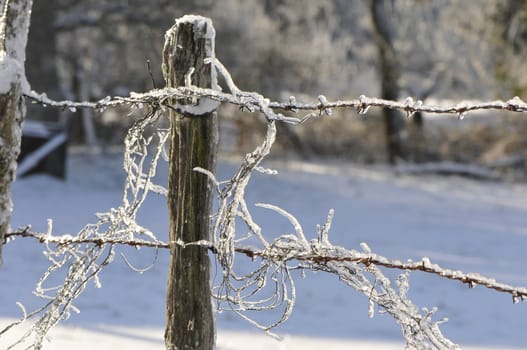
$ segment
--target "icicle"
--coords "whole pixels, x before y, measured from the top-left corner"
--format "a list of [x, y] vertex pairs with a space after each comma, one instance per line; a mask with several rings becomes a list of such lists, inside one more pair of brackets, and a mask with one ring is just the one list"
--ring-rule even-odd
[[368, 311], [368, 316], [369, 318], [373, 318], [375, 313], [375, 304], [370, 298], [369, 302]]

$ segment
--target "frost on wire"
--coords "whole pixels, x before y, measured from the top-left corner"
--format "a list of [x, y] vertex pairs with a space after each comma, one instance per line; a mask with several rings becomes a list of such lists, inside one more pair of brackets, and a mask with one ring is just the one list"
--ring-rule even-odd
[[[361, 244], [360, 251], [336, 246], [331, 243], [330, 232], [334, 211], [330, 210], [326, 219], [311, 235], [306, 233], [301, 223], [290, 213], [276, 205], [263, 203], [257, 205], [289, 220], [294, 233], [281, 235], [271, 240], [255, 220], [245, 198], [247, 187], [255, 171], [276, 176], [276, 171], [263, 167], [262, 162], [270, 153], [276, 138], [276, 122], [300, 123], [312, 117], [331, 116], [331, 108], [355, 108], [359, 114], [365, 114], [372, 105], [401, 109], [411, 114], [417, 111], [459, 114], [478, 109], [505, 109], [519, 112], [527, 110], [525, 103], [518, 99], [449, 107], [433, 107], [408, 99], [404, 102], [389, 101], [361, 96], [358, 100], [329, 102], [322, 94], [314, 104], [298, 103], [293, 96], [285, 103], [274, 102], [255, 92], [246, 92], [239, 89], [226, 69], [211, 52], [205, 63], [212, 65], [215, 77], [220, 76], [226, 84], [224, 93], [213, 78], [213, 89], [202, 89], [191, 85], [192, 69], [187, 74], [185, 87], [159, 89], [144, 93], [133, 93], [126, 97], [109, 97], [96, 102], [53, 101], [43, 94], [28, 91], [25, 95], [38, 103], [63, 108], [89, 108], [102, 109], [122, 104], [144, 110], [144, 116], [131, 127], [126, 137], [123, 166], [127, 175], [121, 205], [98, 215], [99, 221], [87, 225], [74, 237], [54, 236], [51, 223], [47, 234], [38, 236], [46, 245], [45, 253], [51, 265], [38, 283], [36, 293], [48, 302], [39, 309], [22, 318], [39, 317], [35, 325], [21, 341], [34, 334], [33, 348], [40, 349], [49, 329], [78, 310], [73, 303], [90, 282], [100, 288], [98, 273], [114, 259], [116, 244], [136, 244], [140, 240], [156, 247], [167, 247], [171, 245], [200, 245], [210, 248], [222, 270], [218, 284], [211, 287], [218, 311], [232, 311], [267, 332], [286, 321], [294, 310], [296, 293], [292, 270], [320, 270], [338, 275], [339, 279], [368, 298], [370, 306], [363, 312], [371, 318], [379, 311], [390, 314], [400, 325], [408, 349], [448, 349], [458, 347], [440, 333], [439, 325], [446, 320], [433, 321], [435, 309], [421, 309], [408, 298], [409, 272], [404, 272], [393, 281], [387, 278], [379, 266], [413, 269], [411, 264], [393, 262], [375, 254], [366, 243]], [[195, 168], [202, 176], [207, 176], [215, 192], [216, 212], [211, 216], [213, 233], [211, 241], [165, 243], [158, 240], [155, 233], [137, 223], [137, 215], [147, 197], [152, 194], [167, 196], [167, 189], [154, 182], [158, 163], [166, 158], [168, 131], [164, 120], [167, 107], [188, 114], [200, 115], [216, 109], [220, 103], [232, 103], [245, 110], [265, 115], [267, 122], [267, 130], [263, 142], [245, 157], [237, 170], [230, 179], [221, 181], [208, 169]], [[254, 312], [263, 312], [278, 309], [281, 315], [272, 322], [263, 324], [253, 319]], [[254, 270], [239, 270], [235, 258], [241, 253], [255, 259]], [[49, 288], [47, 283], [51, 275], [68, 270], [61, 286]], [[418, 267], [424, 271], [441, 274], [446, 271], [424, 259]], [[168, 104], [172, 98], [194, 98], [196, 103], [189, 106]], [[180, 21], [202, 21], [201, 17], [185, 16]], [[307, 113], [298, 118], [282, 112]], [[458, 279], [467, 277], [461, 273]]]

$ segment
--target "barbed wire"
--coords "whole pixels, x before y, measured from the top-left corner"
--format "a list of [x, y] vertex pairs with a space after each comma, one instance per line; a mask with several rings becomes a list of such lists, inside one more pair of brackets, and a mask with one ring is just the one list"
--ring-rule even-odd
[[[93, 102], [56, 101], [34, 91], [26, 92], [23, 96], [37, 104], [74, 111], [78, 108], [89, 108], [99, 110], [125, 105], [135, 108], [145, 107], [145, 115], [130, 128], [126, 137], [123, 166], [127, 175], [121, 204], [117, 208], [98, 215], [99, 221], [95, 224], [88, 224], [75, 236], [68, 235], [54, 236], [50, 225], [47, 233], [34, 232], [28, 227], [6, 234], [6, 240], [22, 237], [31, 237], [46, 245], [45, 254], [51, 264], [37, 284], [36, 294], [51, 301], [38, 310], [22, 317], [29, 318], [41, 312], [44, 314], [20, 342], [33, 333], [37, 334], [33, 348], [40, 349], [44, 338], [50, 328], [76, 310], [73, 303], [90, 280], [99, 285], [98, 272], [113, 260], [116, 245], [140, 246], [161, 249], [175, 246], [202, 245], [214, 253], [222, 271], [220, 284], [212, 287], [212, 295], [217, 301], [217, 310], [230, 310], [267, 332], [287, 320], [292, 312], [296, 298], [295, 285], [291, 272], [296, 269], [322, 270], [338, 275], [340, 280], [367, 296], [369, 303], [368, 316], [373, 317], [375, 304], [394, 317], [401, 326], [407, 347], [417, 349], [456, 348], [455, 344], [443, 336], [439, 329], [440, 321], [431, 321], [435, 310], [420, 309], [406, 296], [409, 286], [409, 271], [422, 271], [464, 283], [471, 287], [478, 285], [512, 295], [514, 303], [527, 298], [527, 289], [508, 285], [480, 275], [444, 268], [424, 258], [417, 262], [392, 260], [373, 253], [366, 243], [361, 244], [361, 251], [335, 246], [328, 241], [333, 214], [331, 209], [324, 224], [318, 228], [314, 239], [308, 240], [300, 223], [294, 216], [277, 206], [266, 204], [258, 205], [285, 217], [293, 227], [296, 234], [283, 234], [270, 242], [262, 232], [262, 228], [255, 222], [245, 201], [245, 190], [255, 170], [272, 175], [273, 170], [261, 168], [260, 163], [270, 152], [276, 137], [276, 121], [299, 124], [313, 117], [331, 116], [333, 109], [344, 108], [355, 109], [359, 115], [366, 115], [372, 106], [401, 110], [410, 116], [418, 112], [456, 115], [463, 119], [467, 113], [479, 110], [500, 110], [523, 113], [527, 111], [527, 104], [517, 97], [505, 101], [463, 102], [448, 106], [429, 105], [409, 97], [403, 101], [392, 101], [364, 96], [351, 100], [330, 101], [321, 94], [316, 102], [300, 103], [292, 95], [287, 102], [273, 102], [259, 93], [242, 91], [234, 83], [229, 73], [217, 59], [211, 58], [205, 63], [212, 64], [226, 84], [227, 92], [190, 86], [192, 70], [185, 76], [186, 86], [175, 88], [156, 89], [123, 97], [109, 97]], [[188, 242], [163, 242], [158, 240], [154, 233], [136, 223], [137, 212], [151, 191], [167, 197], [167, 190], [154, 182], [158, 160], [166, 157], [166, 146], [169, 131], [158, 124], [158, 120], [165, 117], [169, 108], [190, 117], [207, 113], [217, 109], [220, 103], [236, 104], [240, 109], [264, 115], [267, 120], [267, 132], [261, 144], [248, 154], [232, 177], [226, 181], [218, 181], [209, 169], [193, 169], [209, 178], [217, 200], [216, 211], [211, 217], [213, 223], [210, 241]], [[246, 312], [281, 309], [281, 317], [270, 324], [260, 324], [248, 316]], [[234, 262], [236, 253], [260, 260], [260, 265], [248, 272], [238, 273]], [[63, 285], [53, 290], [42, 288], [50, 275], [67, 266], [67, 274]], [[397, 278], [395, 289], [379, 267], [406, 271]], [[173, 104], [181, 99], [194, 101], [191, 105]], [[237, 224], [245, 225], [245, 235], [240, 237]], [[249, 238], [256, 243], [254, 247], [241, 246]], [[148, 238], [139, 240], [138, 235]]]
[[[419, 271], [436, 275], [448, 279], [462, 282], [470, 288], [481, 286], [500, 292], [512, 295], [514, 303], [527, 299], [527, 287], [516, 287], [508, 284], [497, 282], [494, 278], [485, 277], [478, 273], [466, 273], [460, 270], [452, 270], [431, 262], [429, 258], [423, 258], [418, 261], [411, 261], [403, 262], [399, 260], [391, 259], [372, 253], [366, 253], [340, 248], [336, 251], [316, 251], [316, 249], [310, 251], [284, 255], [283, 252], [269, 248], [262, 250], [244, 246], [235, 246], [233, 250], [250, 258], [257, 257], [274, 261], [292, 261], [305, 262], [322, 265], [332, 262], [348, 262], [359, 263], [367, 267], [376, 265], [391, 269], [414, 271]], [[151, 241], [140, 239], [127, 239], [96, 237], [81, 238], [69, 235], [57, 236], [32, 231], [30, 227], [23, 227], [5, 235], [6, 243], [18, 237], [33, 238], [44, 244], [70, 245], [81, 244], [93, 244], [98, 246], [109, 245], [126, 245], [134, 247], [142, 247], [168, 249], [175, 244], [183, 247], [191, 245], [198, 245], [209, 249], [212, 253], [217, 254], [219, 250], [216, 244], [208, 241], [190, 242], [186, 243], [179, 241], [168, 242], [160, 241]]]
[[[49, 106], [74, 111], [78, 108], [88, 108], [102, 111], [108, 108], [124, 105], [141, 106], [146, 105], [162, 109], [170, 108], [180, 112], [185, 112], [185, 106], [172, 104], [173, 99], [192, 99], [196, 101], [201, 98], [205, 98], [218, 102], [236, 105], [241, 109], [251, 112], [259, 111], [263, 113], [268, 120], [276, 120], [294, 124], [302, 123], [313, 117], [324, 115], [331, 115], [333, 109], [355, 109], [359, 115], [365, 115], [371, 107], [377, 107], [393, 109], [403, 111], [409, 118], [416, 113], [446, 114], [454, 115], [461, 119], [465, 118], [469, 112], [489, 110], [523, 113], [527, 112], [527, 103], [516, 96], [508, 100], [480, 101], [464, 101], [450, 105], [434, 105], [425, 103], [421, 100], [415, 100], [411, 97], [407, 97], [404, 101], [395, 101], [360, 95], [358, 99], [330, 101], [323, 95], [318, 95], [318, 101], [307, 103], [298, 102], [292, 95], [287, 102], [273, 102], [259, 94], [252, 92], [244, 92], [239, 90], [234, 93], [225, 93], [220, 91], [192, 86], [186, 87], [154, 89], [144, 93], [137, 93], [133, 92], [128, 96], [106, 97], [97, 101], [91, 102], [86, 101], [76, 102], [68, 100], [55, 100], [48, 98], [46, 94], [40, 94], [33, 91], [23, 94], [28, 99], [43, 106]], [[302, 111], [307, 113], [298, 117], [284, 115], [280, 110], [298, 114]]]

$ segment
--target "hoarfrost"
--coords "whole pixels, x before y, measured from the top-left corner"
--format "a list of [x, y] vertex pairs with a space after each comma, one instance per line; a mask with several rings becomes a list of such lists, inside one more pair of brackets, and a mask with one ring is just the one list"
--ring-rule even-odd
[[[0, 19], [0, 31], [2, 36], [0, 39], [4, 41], [2, 44], [2, 50], [0, 50], [0, 94], [6, 94], [14, 83], [20, 83], [22, 93], [30, 91], [30, 87], [25, 75], [24, 65], [26, 56], [25, 50], [27, 41], [31, 6], [31, 1], [10, 1], [5, 3], [2, 15]], [[8, 18], [7, 13], [9, 11], [16, 14], [16, 18], [9, 23], [7, 23]]]
[[397, 286], [399, 290], [399, 295], [403, 298], [405, 298], [409, 289], [409, 274], [410, 273], [406, 272], [404, 273], [399, 275], [397, 279]]
[[373, 318], [375, 313], [375, 304], [370, 298], [369, 302], [368, 311], [368, 316], [369, 318]]
[[21, 81], [21, 80], [24, 75], [23, 62], [22, 64], [17, 60], [7, 56], [7, 54], [4, 50], [4, 52], [0, 52], [0, 94], [7, 94], [11, 89], [13, 85]]
[[[257, 204], [287, 219], [294, 230], [294, 234], [282, 234], [272, 240], [267, 239], [258, 223], [254, 221], [245, 199], [245, 192], [254, 170], [274, 175], [275, 171], [261, 167], [261, 162], [269, 154], [276, 137], [275, 119], [298, 124], [299, 119], [286, 117], [274, 111], [269, 100], [258, 93], [241, 91], [234, 82], [230, 74], [214, 54], [214, 30], [210, 20], [199, 16], [184, 16], [175, 23], [191, 22], [205, 34], [211, 48], [204, 63], [212, 66], [212, 91], [192, 86], [192, 69], [186, 76], [185, 96], [199, 100], [196, 104], [170, 106], [184, 113], [198, 115], [211, 112], [217, 108], [220, 100], [234, 103], [249, 111], [262, 113], [267, 119], [267, 133], [261, 145], [246, 155], [242, 163], [230, 180], [220, 182], [208, 169], [193, 168], [210, 179], [217, 196], [217, 212], [210, 218], [213, 222], [213, 241], [184, 242], [178, 241], [168, 243], [182, 246], [198, 245], [213, 249], [221, 266], [220, 285], [212, 288], [220, 312], [225, 309], [233, 311], [248, 321], [267, 332], [288, 319], [295, 305], [296, 291], [291, 271], [300, 269], [303, 274], [306, 269], [325, 271], [337, 275], [339, 279], [368, 298], [368, 316], [373, 318], [376, 308], [393, 316], [400, 325], [408, 348], [424, 349], [457, 347], [442, 335], [432, 317], [436, 310], [420, 309], [408, 298], [409, 273], [401, 274], [396, 280], [397, 290], [380, 268], [397, 262], [376, 255], [366, 243], [360, 243], [362, 251], [350, 250], [332, 244], [329, 237], [334, 211], [330, 210], [323, 226], [318, 225], [313, 239], [309, 241], [301, 224], [292, 214], [277, 206], [269, 204]], [[168, 159], [166, 147], [168, 132], [160, 128], [153, 136], [146, 136], [144, 131], [157, 121], [158, 111], [163, 109], [162, 99], [169, 89], [148, 92], [148, 97], [160, 103], [130, 129], [125, 142], [126, 147], [123, 164], [127, 177], [121, 205], [98, 216], [98, 223], [86, 225], [76, 237], [63, 236], [61, 244], [71, 239], [93, 238], [130, 240], [141, 234], [157, 244], [154, 233], [136, 223], [136, 213], [150, 192], [166, 195], [166, 189], [154, 183], [157, 162], [162, 157]], [[69, 317], [69, 312], [76, 310], [71, 303], [82, 291], [90, 280], [100, 287], [97, 273], [114, 258], [114, 242], [108, 246], [102, 244], [68, 247], [47, 247], [46, 254], [52, 265], [38, 284], [37, 291], [42, 297], [52, 299], [33, 331], [37, 333], [37, 344], [41, 341], [49, 329], [60, 320]], [[261, 324], [249, 317], [248, 311], [281, 310], [280, 318], [269, 324]], [[53, 272], [67, 264], [71, 264], [64, 285], [59, 287], [43, 288]], [[235, 255], [243, 251], [256, 262], [254, 270], [240, 274], [235, 269]], [[371, 103], [361, 94], [357, 110], [359, 114], [366, 114]], [[441, 268], [424, 258], [418, 263], [422, 269], [437, 271]], [[330, 114], [327, 98], [321, 94], [317, 110]], [[217, 73], [223, 77], [230, 92], [222, 95], [217, 80]], [[252, 238], [257, 248], [246, 249], [238, 244], [248, 238]], [[446, 275], [463, 277], [462, 273], [443, 270]], [[413, 100], [406, 100], [409, 111], [415, 106]], [[139, 99], [146, 94], [131, 93], [130, 97]], [[238, 234], [237, 225], [243, 225], [244, 236]], [[135, 108], [145, 107], [134, 101]], [[289, 104], [294, 104], [296, 100], [292, 96]], [[515, 295], [512, 301], [519, 301], [519, 297]], [[155, 150], [149, 155], [149, 147]], [[51, 238], [51, 225], [48, 234]], [[13, 71], [6, 69], [6, 74]]]
[[[268, 154], [275, 137], [275, 126], [271, 120], [268, 125], [268, 134], [262, 145], [246, 156], [245, 161], [235, 175], [222, 188], [212, 174], [208, 175], [215, 184], [218, 192], [218, 210], [215, 216], [214, 243], [223, 272], [221, 284], [213, 289], [213, 295], [218, 300], [217, 309], [233, 311], [249, 322], [266, 331], [286, 321], [290, 315], [295, 303], [295, 283], [290, 274], [290, 270], [300, 268], [302, 274], [305, 268], [325, 271], [338, 275], [339, 279], [364, 295], [368, 298], [368, 317], [374, 317], [376, 306], [379, 311], [388, 313], [400, 324], [408, 348], [420, 349], [445, 348], [456, 348], [454, 344], [444, 337], [439, 330], [437, 322], [432, 321], [432, 313], [426, 311], [421, 313], [419, 309], [407, 296], [409, 285], [409, 273], [403, 273], [397, 280], [398, 291], [393, 288], [390, 281], [373, 261], [389, 263], [389, 260], [373, 253], [371, 248], [365, 243], [360, 244], [362, 252], [350, 250], [331, 244], [329, 234], [335, 210], [329, 210], [325, 223], [317, 226], [315, 239], [307, 240], [306, 233], [300, 222], [290, 213], [280, 207], [269, 204], [257, 204], [257, 206], [272, 210], [289, 221], [295, 234], [283, 234], [272, 241], [268, 241], [261, 228], [253, 219], [244, 199], [244, 193], [252, 172], [258, 168], [261, 161]], [[244, 238], [236, 237], [236, 218], [241, 219], [261, 246], [261, 250], [250, 250], [258, 253], [251, 258], [260, 258], [261, 262], [255, 270], [240, 276], [234, 270], [234, 256], [239, 248], [235, 244]], [[282, 308], [282, 316], [272, 324], [261, 324], [250, 318], [246, 312], [267, 310]], [[431, 268], [435, 266], [425, 259], [421, 264]], [[296, 259], [300, 261], [300, 265], [289, 262]], [[274, 291], [273, 295], [267, 295], [269, 290]]]
[[[116, 208], [112, 208], [104, 213], [97, 213], [98, 221], [93, 224], [87, 224], [76, 236], [66, 235], [55, 238], [52, 234], [53, 227], [49, 221], [47, 236], [41, 237], [46, 246], [45, 255], [51, 264], [36, 285], [35, 294], [49, 301], [45, 306], [28, 315], [26, 318], [39, 317], [34, 326], [23, 338], [35, 335], [33, 346], [39, 350], [49, 330], [60, 321], [70, 317], [71, 312], [79, 312], [72, 302], [83, 292], [89, 281], [93, 282], [96, 288], [102, 287], [97, 274], [107, 265], [114, 260], [115, 252], [114, 244], [102, 244], [108, 241], [129, 241], [140, 235], [153, 242], [158, 242], [154, 233], [136, 222], [136, 214], [149, 193], [155, 192], [163, 195], [167, 192], [162, 186], [152, 183], [156, 173], [157, 164], [169, 135], [164, 129], [160, 128], [152, 136], [144, 136], [147, 131], [161, 116], [152, 112], [136, 122], [130, 129], [125, 140], [126, 147], [123, 163], [127, 176], [121, 204]], [[66, 275], [61, 285], [47, 286], [60, 269], [67, 269]], [[69, 244], [74, 240], [91, 239], [102, 243], [88, 244]], [[149, 145], [155, 145], [153, 152], [149, 153]]]

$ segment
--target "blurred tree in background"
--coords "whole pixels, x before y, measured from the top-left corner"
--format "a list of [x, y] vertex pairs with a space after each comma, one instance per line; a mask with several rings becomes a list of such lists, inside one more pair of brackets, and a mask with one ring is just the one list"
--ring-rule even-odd
[[[160, 56], [165, 30], [181, 15], [192, 13], [212, 17], [217, 33], [216, 52], [241, 89], [258, 91], [273, 99], [285, 100], [292, 94], [299, 100], [313, 101], [321, 93], [329, 98], [356, 98], [361, 94], [403, 99], [407, 96], [423, 100], [508, 98], [524, 94], [527, 87], [524, 61], [527, 38], [526, 1], [483, 0], [476, 2], [457, 0], [436, 1], [426, 0], [375, 1], [355, 0], [304, 1], [300, 0], [153, 0], [149, 1], [133, 0], [35, 0], [28, 50], [28, 77], [35, 91], [48, 91], [53, 98], [93, 99], [151, 89], [153, 84], [147, 66], [149, 61], [156, 87], [161, 87]], [[383, 120], [374, 116], [364, 120], [337, 113], [328, 121], [318, 121], [299, 128], [280, 127], [290, 141], [282, 146], [306, 154], [341, 156], [361, 161], [407, 160], [412, 161], [454, 159], [454, 150], [444, 148], [442, 144], [445, 133], [425, 124], [423, 115], [418, 114], [412, 119], [388, 117], [398, 121], [395, 133], [399, 146], [393, 145], [377, 131]], [[65, 111], [61, 117], [63, 122], [70, 121], [73, 141], [96, 145], [101, 138], [110, 143], [120, 143], [124, 128], [130, 123], [129, 118], [122, 118], [124, 111], [109, 110], [93, 116], [87, 111]], [[234, 147], [250, 147], [257, 127], [233, 107], [224, 112], [223, 124], [231, 124], [238, 140]], [[384, 42], [379, 39], [380, 28], [389, 24], [390, 54], [397, 67], [396, 84], [392, 84], [394, 94], [385, 94], [389, 76], [380, 50]], [[45, 115], [29, 114], [33, 118], [58, 119], [53, 110], [45, 110]], [[371, 4], [383, 3], [385, 16], [376, 17]], [[401, 147], [392, 156], [389, 149], [394, 147]], [[86, 113], [80, 118], [69, 118], [75, 114]]]
[[496, 46], [495, 57], [495, 70], [497, 79], [503, 89], [498, 92], [499, 96], [506, 98], [511, 95], [516, 96], [525, 96], [527, 91], [527, 66], [526, 62], [527, 52], [527, 0], [510, 0], [508, 1], [497, 1], [496, 6], [496, 10], [493, 17], [494, 28], [494, 45]]

